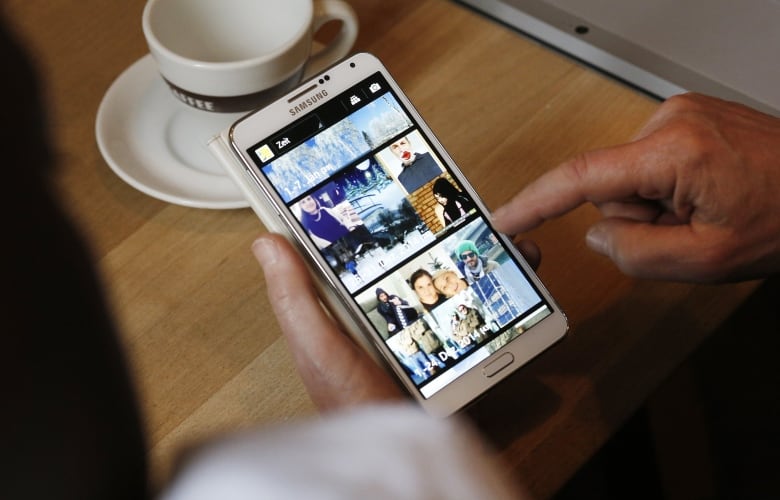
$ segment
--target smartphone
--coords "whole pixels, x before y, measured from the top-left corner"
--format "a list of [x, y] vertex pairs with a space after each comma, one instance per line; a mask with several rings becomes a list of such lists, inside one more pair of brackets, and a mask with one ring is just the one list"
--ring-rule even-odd
[[233, 166], [255, 211], [270, 230], [282, 232], [297, 246], [318, 282], [320, 296], [347, 331], [393, 374], [405, 388], [430, 414], [444, 416], [462, 409], [494, 385], [566, 336], [567, 318], [510, 240], [493, 229], [485, 205], [382, 63], [373, 54], [358, 53], [333, 66], [279, 100], [237, 121], [223, 135], [234, 160]]

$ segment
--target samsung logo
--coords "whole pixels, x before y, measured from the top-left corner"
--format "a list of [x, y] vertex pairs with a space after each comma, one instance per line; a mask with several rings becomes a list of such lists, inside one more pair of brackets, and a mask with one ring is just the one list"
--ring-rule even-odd
[[300, 102], [292, 108], [288, 109], [290, 116], [295, 116], [313, 106], [314, 104], [328, 96], [328, 93], [325, 89], [319, 92]]

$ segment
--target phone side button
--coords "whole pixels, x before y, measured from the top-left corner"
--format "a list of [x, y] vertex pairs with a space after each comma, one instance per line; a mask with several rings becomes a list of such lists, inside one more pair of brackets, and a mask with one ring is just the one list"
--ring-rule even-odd
[[514, 362], [514, 357], [512, 353], [507, 352], [501, 355], [495, 360], [489, 363], [483, 367], [482, 371], [484, 376], [488, 377], [492, 377], [505, 368]]

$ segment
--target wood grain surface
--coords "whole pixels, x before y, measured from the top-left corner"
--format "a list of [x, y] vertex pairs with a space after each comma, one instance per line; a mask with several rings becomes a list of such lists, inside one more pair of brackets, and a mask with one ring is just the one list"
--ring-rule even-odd
[[[163, 481], [181, 447], [228, 429], [277, 423], [316, 413], [297, 375], [266, 298], [263, 277], [249, 250], [252, 240], [265, 230], [249, 209], [209, 210], [172, 205], [137, 191], [113, 174], [99, 152], [95, 137], [95, 114], [106, 90], [123, 70], [148, 52], [141, 30], [142, 0], [111, 2], [102, 0], [5, 1], [6, 20], [25, 43], [42, 79], [58, 161], [56, 179], [69, 211], [87, 239], [121, 329], [142, 404], [155, 480]], [[544, 253], [540, 275], [569, 316], [572, 329], [568, 338], [494, 390], [467, 411], [507, 461], [514, 475], [541, 499], [554, 493], [691, 351], [749, 295], [756, 285], [700, 286], [637, 281], [621, 275], [609, 261], [590, 252], [584, 245], [584, 233], [597, 216], [593, 207], [584, 207], [531, 233]], [[362, 24], [355, 51], [371, 51], [382, 59], [490, 207], [496, 207], [541, 173], [578, 152], [628, 141], [659, 103], [453, 2], [441, 0], [350, 0]]]

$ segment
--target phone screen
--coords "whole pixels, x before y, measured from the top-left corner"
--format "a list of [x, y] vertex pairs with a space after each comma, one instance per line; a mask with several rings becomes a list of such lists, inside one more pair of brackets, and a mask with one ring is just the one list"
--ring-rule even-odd
[[444, 156], [438, 153], [432, 140], [399, 99], [380, 71], [319, 106], [316, 95], [289, 111], [299, 117], [292, 125], [252, 145], [246, 152], [292, 214], [299, 225], [398, 362], [399, 367], [427, 399], [553, 312], [501, 237], [490, 228], [487, 218]]

